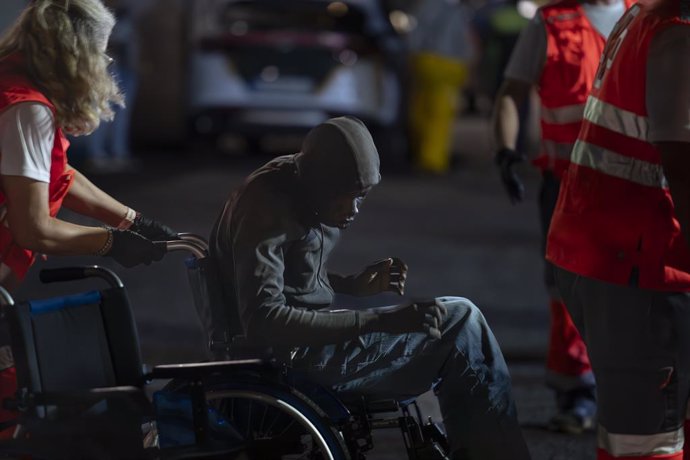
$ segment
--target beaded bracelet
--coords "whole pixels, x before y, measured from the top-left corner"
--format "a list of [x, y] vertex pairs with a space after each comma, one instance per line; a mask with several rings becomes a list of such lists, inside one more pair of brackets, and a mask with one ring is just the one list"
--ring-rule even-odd
[[105, 256], [111, 249], [113, 244], [114, 236], [113, 229], [111, 228], [105, 228], [108, 232], [108, 237], [105, 244], [104, 244], [102, 248], [98, 250], [95, 254], [97, 256]]

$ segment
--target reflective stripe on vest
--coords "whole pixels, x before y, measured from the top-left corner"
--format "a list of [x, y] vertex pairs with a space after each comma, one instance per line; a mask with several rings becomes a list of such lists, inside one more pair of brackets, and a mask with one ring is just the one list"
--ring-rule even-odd
[[588, 99], [584, 113], [584, 119], [592, 123], [606, 128], [617, 133], [640, 140], [647, 141], [649, 128], [647, 118], [614, 106], [599, 99], [591, 95]]
[[544, 122], [551, 124], [561, 124], [576, 123], [582, 120], [585, 108], [585, 104], [577, 104], [575, 105], [565, 106], [557, 108], [547, 108], [543, 106], [541, 108], [541, 117]]
[[545, 154], [552, 158], [565, 160], [569, 160], [575, 143], [558, 143], [554, 141], [548, 140], [542, 140], [542, 149]]
[[617, 434], [609, 433], [600, 425], [598, 428], [598, 446], [602, 448], [615, 457], [639, 457], [643, 456], [647, 457], [655, 455], [668, 455], [680, 452], [683, 449], [684, 437], [683, 427], [671, 432], [646, 435], [637, 435]]
[[605, 174], [649, 187], [660, 188], [668, 188], [668, 183], [664, 175], [662, 166], [642, 160], [625, 156], [604, 148], [579, 140], [574, 146], [571, 158], [572, 163], [588, 167]]

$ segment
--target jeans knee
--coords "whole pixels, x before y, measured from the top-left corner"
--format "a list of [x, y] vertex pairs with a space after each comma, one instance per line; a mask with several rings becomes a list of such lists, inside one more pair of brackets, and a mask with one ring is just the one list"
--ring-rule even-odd
[[462, 322], [467, 327], [478, 327], [482, 328], [486, 327], [486, 320], [482, 312], [473, 302], [466, 298], [458, 297], [441, 297], [437, 298], [447, 309], [447, 313], [445, 318], [446, 328], [450, 328]]

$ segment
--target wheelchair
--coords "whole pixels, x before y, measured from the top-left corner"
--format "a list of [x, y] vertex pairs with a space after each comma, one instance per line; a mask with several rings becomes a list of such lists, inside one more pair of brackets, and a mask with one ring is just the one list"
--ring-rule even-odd
[[[16, 411], [13, 439], [0, 443], [0, 456], [11, 457], [28, 455], [36, 459], [172, 459], [183, 458], [283, 460], [293, 459], [362, 460], [373, 447], [373, 429], [400, 428], [410, 460], [441, 460], [449, 458], [447, 441], [441, 430], [430, 419], [424, 423], [416, 404], [405, 405], [393, 400], [373, 401], [363, 398], [344, 402], [329, 389], [304, 380], [291, 371], [289, 364], [271, 358], [211, 361], [198, 363], [162, 365], [146, 370], [142, 362], [136, 327], [123, 282], [109, 269], [93, 266], [43, 270], [39, 277], [44, 284], [93, 278], [105, 281], [108, 287], [56, 298], [17, 302], [0, 287], [1, 315], [9, 327], [19, 386], [15, 397], [2, 401], [4, 407]], [[195, 235], [181, 234], [181, 240], [166, 243], [168, 251], [189, 251], [192, 256], [185, 261], [196, 308], [207, 335], [209, 355], [226, 356], [237, 336], [237, 325], [220, 302], [217, 274], [209, 260], [206, 240]], [[163, 387], [153, 393], [148, 389], [157, 383]]]

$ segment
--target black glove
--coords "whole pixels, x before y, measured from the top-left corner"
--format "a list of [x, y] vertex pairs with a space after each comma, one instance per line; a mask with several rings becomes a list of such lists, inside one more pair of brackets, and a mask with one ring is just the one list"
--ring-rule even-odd
[[394, 334], [401, 334], [411, 332], [425, 332], [432, 337], [437, 339], [441, 338], [440, 324], [447, 311], [446, 307], [442, 303], [432, 300], [430, 301], [418, 302], [405, 305], [393, 310], [379, 314], [377, 329], [379, 331]]
[[179, 239], [178, 234], [168, 226], [140, 214], [139, 213], [128, 230], [139, 234], [147, 238], [152, 241], [167, 241]]
[[112, 244], [109, 250], [103, 255], [112, 258], [121, 265], [128, 268], [141, 264], [149, 265], [151, 262], [161, 260], [166, 252], [165, 248], [161, 245], [156, 245], [150, 240], [138, 234], [131, 231], [112, 229]]
[[510, 199], [513, 204], [523, 201], [524, 197], [524, 185], [514, 169], [515, 164], [524, 161], [525, 156], [513, 150], [507, 148], [503, 148], [496, 153], [495, 161], [499, 168], [502, 181]]

